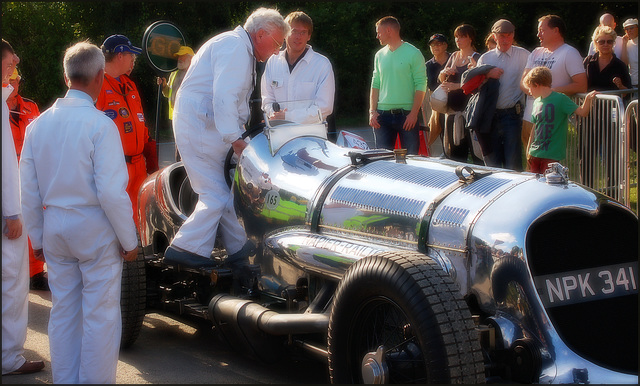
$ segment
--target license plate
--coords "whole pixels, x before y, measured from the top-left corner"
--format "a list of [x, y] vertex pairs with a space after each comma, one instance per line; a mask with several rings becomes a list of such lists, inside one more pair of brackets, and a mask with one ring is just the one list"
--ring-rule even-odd
[[638, 293], [638, 261], [587, 269], [565, 272], [535, 277], [534, 280], [538, 294], [546, 308], [554, 307], [622, 296]]

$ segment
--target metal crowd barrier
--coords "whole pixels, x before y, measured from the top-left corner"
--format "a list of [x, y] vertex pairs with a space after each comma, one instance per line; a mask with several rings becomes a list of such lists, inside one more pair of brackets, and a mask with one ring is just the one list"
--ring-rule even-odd
[[[638, 212], [637, 205], [638, 147], [637, 110], [637, 88], [630, 90], [607, 91], [597, 95], [592, 104], [590, 113], [586, 118], [573, 116], [570, 122], [567, 144], [567, 156], [563, 164], [569, 166], [569, 178], [615, 199]], [[572, 98], [578, 104], [582, 103], [586, 94], [578, 94]], [[634, 97], [632, 101], [627, 100]]]

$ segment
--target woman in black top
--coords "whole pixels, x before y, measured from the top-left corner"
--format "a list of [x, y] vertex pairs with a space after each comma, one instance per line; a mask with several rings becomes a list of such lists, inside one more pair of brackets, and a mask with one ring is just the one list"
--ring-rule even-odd
[[474, 164], [484, 165], [484, 161], [474, 155], [470, 134], [465, 128], [463, 135], [457, 146], [454, 140], [454, 124], [457, 119], [459, 125], [464, 123], [464, 118], [459, 116], [464, 110], [471, 95], [465, 95], [461, 88], [461, 76], [468, 68], [473, 68], [481, 55], [475, 51], [474, 42], [476, 35], [475, 30], [470, 24], [461, 24], [454, 30], [455, 42], [459, 50], [454, 52], [450, 57], [444, 68], [440, 73], [438, 79], [442, 82], [443, 88], [448, 91], [448, 107], [459, 114], [446, 114], [445, 135], [444, 143], [443, 143], [447, 157], [457, 161], [468, 162], [468, 157], [470, 153]]
[[[596, 155], [600, 156], [606, 167], [606, 182], [608, 189], [614, 189], [620, 181], [621, 176], [618, 176], [617, 165], [619, 161], [617, 148], [620, 141], [617, 126], [612, 124], [611, 112], [602, 114], [602, 119], [595, 128], [587, 131], [580, 120], [578, 124], [578, 129], [581, 134], [579, 138], [580, 150], [579, 157], [581, 161], [581, 182], [586, 185], [593, 186], [599, 182], [598, 169], [593, 167], [597, 162]], [[599, 91], [616, 90], [631, 88], [631, 80], [627, 65], [620, 59], [616, 57], [613, 51], [617, 33], [609, 26], [598, 26], [594, 32], [593, 39], [596, 53], [586, 57], [583, 62], [586, 72], [589, 91], [595, 90]], [[622, 99], [628, 99], [629, 94]], [[622, 114], [623, 110], [617, 113]]]
[[611, 90], [626, 89], [631, 87], [631, 81], [627, 65], [620, 59], [616, 57], [613, 51], [617, 35], [613, 29], [607, 26], [599, 26], [595, 31], [593, 37], [596, 52], [592, 55], [587, 56], [583, 62], [586, 71], [588, 82], [588, 91], [595, 90], [600, 91]]

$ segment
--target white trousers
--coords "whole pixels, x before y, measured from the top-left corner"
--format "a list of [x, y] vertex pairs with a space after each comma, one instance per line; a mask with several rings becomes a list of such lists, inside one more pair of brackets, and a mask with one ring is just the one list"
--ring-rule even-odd
[[96, 206], [80, 210], [68, 210], [52, 207], [45, 209], [44, 222], [43, 245], [48, 271], [49, 284], [52, 295], [52, 306], [48, 330], [49, 336], [53, 383], [115, 383], [122, 327], [120, 306], [122, 259], [119, 254], [119, 244], [114, 231], [102, 209]]
[[2, 223], [2, 375], [6, 374], [16, 370], [22, 366], [26, 360], [23, 355], [26, 338], [28, 317], [28, 303], [29, 283], [27, 237], [26, 229], [23, 225], [23, 234], [19, 239], [10, 240], [5, 236], [6, 222], [3, 218]]
[[231, 147], [223, 142], [219, 133], [213, 125], [210, 110], [211, 101], [192, 100], [182, 94], [174, 107], [173, 121], [174, 133], [177, 146], [193, 189], [199, 196], [194, 211], [183, 224], [172, 241], [172, 245], [205, 257], [210, 256], [215, 244], [216, 232], [220, 229], [223, 244], [229, 255], [240, 250], [247, 240], [246, 234], [239, 222], [233, 205], [233, 194], [227, 185], [223, 173], [225, 157]]

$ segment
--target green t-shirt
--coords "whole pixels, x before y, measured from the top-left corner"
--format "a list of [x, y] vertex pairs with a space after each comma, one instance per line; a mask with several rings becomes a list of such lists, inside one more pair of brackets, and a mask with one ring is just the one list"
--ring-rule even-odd
[[409, 43], [405, 42], [392, 52], [387, 45], [377, 52], [374, 59], [374, 67], [371, 88], [379, 89], [378, 109], [385, 110], [402, 108], [408, 110], [412, 108], [416, 90], [426, 91], [427, 83], [425, 59], [419, 49]]
[[555, 160], [559, 161], [564, 159], [566, 155], [568, 124], [568, 118], [579, 107], [567, 96], [557, 92], [552, 92], [547, 98], [537, 98], [534, 102], [532, 112], [532, 120], [534, 133], [534, 137], [530, 147], [530, 154], [535, 157]]

